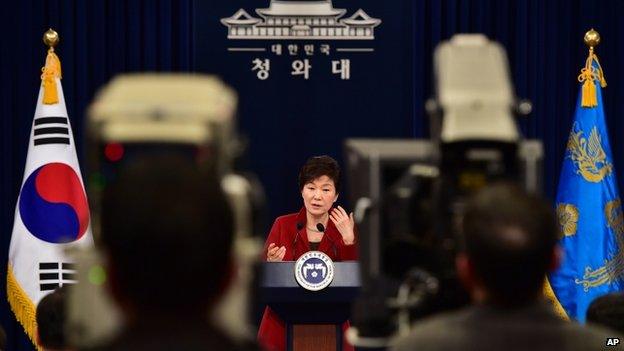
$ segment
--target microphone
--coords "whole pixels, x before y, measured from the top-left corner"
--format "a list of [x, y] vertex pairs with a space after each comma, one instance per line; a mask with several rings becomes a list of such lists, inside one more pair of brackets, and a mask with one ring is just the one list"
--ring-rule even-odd
[[[327, 239], [331, 242], [333, 251], [334, 253], [334, 255], [337, 259], [337, 249], [335, 244], [333, 240], [328, 236]], [[325, 232], [325, 228], [323, 224], [322, 223], [318, 223], [316, 226], [316, 227], [318, 231], [323, 233]]]
[[297, 222], [296, 225], [296, 234], [292, 244], [293, 250], [296, 243], [299, 236], [299, 232], [303, 229], [304, 225], [302, 222]]

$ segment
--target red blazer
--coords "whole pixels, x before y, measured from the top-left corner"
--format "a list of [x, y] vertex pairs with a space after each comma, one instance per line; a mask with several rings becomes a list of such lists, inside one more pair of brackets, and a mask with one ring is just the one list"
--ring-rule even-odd
[[[307, 238], [306, 211], [303, 207], [300, 212], [278, 217], [275, 221], [265, 243], [262, 260], [266, 260], [267, 248], [273, 242], [278, 246], [286, 246], [286, 252], [283, 261], [294, 261], [309, 250], [309, 243]], [[266, 351], [286, 351], [286, 330], [285, 323], [267, 305], [258, 332], [258, 342]], [[351, 245], [345, 245], [338, 230], [330, 219], [319, 246], [318, 250], [326, 254], [334, 261], [340, 261], [357, 260], [358, 256], [357, 249], [357, 230], [355, 243]], [[343, 340], [343, 351], [354, 351], [353, 346]], [[347, 320], [342, 327], [344, 333], [349, 326]], [[297, 235], [297, 226], [298, 222], [302, 228]]]

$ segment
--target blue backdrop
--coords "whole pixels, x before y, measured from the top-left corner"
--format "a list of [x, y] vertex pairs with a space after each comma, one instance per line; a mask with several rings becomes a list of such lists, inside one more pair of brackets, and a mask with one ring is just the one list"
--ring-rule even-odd
[[[587, 54], [581, 36], [592, 26], [601, 33], [603, 42], [597, 49], [609, 86], [602, 91], [616, 169], [622, 174], [624, 143], [618, 136], [624, 131], [622, 118], [624, 87], [624, 20], [624, 4], [617, 0], [408, 0], [378, 1], [334, 0], [334, 7], [347, 9], [347, 18], [360, 8], [383, 21], [375, 30], [376, 40], [370, 42], [373, 53], [322, 56], [316, 51], [310, 62], [313, 66], [308, 80], [290, 76], [292, 57], [284, 55], [227, 52], [226, 28], [218, 20], [231, 16], [241, 7], [255, 17], [254, 9], [268, 6], [269, 0], [204, 1], [200, 0], [133, 0], [53, 1], [25, 0], [4, 4], [0, 16], [3, 37], [0, 43], [0, 258], [0, 323], [9, 332], [9, 350], [32, 350], [9, 310], [5, 297], [5, 273], [15, 203], [22, 177], [27, 143], [45, 50], [41, 42], [42, 32], [53, 26], [63, 38], [57, 51], [62, 61], [65, 95], [80, 154], [84, 153], [82, 147], [84, 111], [97, 88], [119, 72], [136, 71], [204, 71], [218, 73], [241, 93], [240, 131], [250, 139], [249, 166], [259, 175], [268, 195], [271, 216], [296, 210], [301, 204], [295, 181], [298, 169], [308, 155], [325, 153], [342, 158], [341, 140], [348, 137], [426, 137], [428, 128], [424, 112], [424, 102], [431, 94], [431, 54], [438, 42], [460, 32], [481, 32], [502, 43], [507, 49], [517, 94], [534, 102], [534, 114], [520, 123], [526, 137], [542, 139], [545, 147], [544, 190], [549, 197], [554, 197], [564, 149], [570, 127], [577, 89], [576, 78]], [[351, 78], [344, 81], [330, 71], [330, 60], [351, 58]], [[264, 81], [257, 79], [251, 65], [253, 58], [271, 59], [270, 78]], [[331, 42], [333, 49], [341, 46]]]

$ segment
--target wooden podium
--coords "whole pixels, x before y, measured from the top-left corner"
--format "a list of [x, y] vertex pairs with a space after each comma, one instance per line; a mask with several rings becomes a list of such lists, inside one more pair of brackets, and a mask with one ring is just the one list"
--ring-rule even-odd
[[260, 288], [260, 299], [274, 310], [287, 325], [287, 351], [342, 351], [342, 344], [343, 340], [342, 325], [350, 316], [352, 300], [357, 296], [360, 286], [360, 274], [359, 265], [356, 261], [334, 262], [334, 278], [331, 284], [323, 290], [317, 291], [308, 291], [299, 286], [295, 279], [294, 272], [294, 262], [264, 262], [262, 268], [262, 278]]

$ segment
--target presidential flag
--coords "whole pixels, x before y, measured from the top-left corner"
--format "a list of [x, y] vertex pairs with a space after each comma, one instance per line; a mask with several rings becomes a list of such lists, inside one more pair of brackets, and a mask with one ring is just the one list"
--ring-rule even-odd
[[85, 246], [94, 244], [90, 228], [90, 218], [89, 209], [76, 153], [72, 131], [65, 104], [61, 82], [61, 66], [52, 46], [48, 53], [42, 76], [42, 84], [39, 93], [31, 131], [23, 179], [16, 207], [9, 255], [7, 279], [7, 295], [12, 310], [30, 338], [34, 341], [36, 330], [35, 308], [40, 299], [61, 285], [75, 282], [75, 268], [72, 261], [65, 255], [69, 245]]
[[559, 304], [567, 317], [584, 322], [587, 308], [593, 299], [610, 292], [621, 291], [624, 286], [623, 276], [624, 270], [624, 222], [603, 107], [601, 90], [606, 84], [598, 59], [591, 46], [589, 56], [579, 78], [581, 84], [578, 100], [562, 166], [555, 206], [561, 230], [560, 244], [564, 252], [562, 266], [550, 275], [548, 281], [554, 293], [555, 303]]

